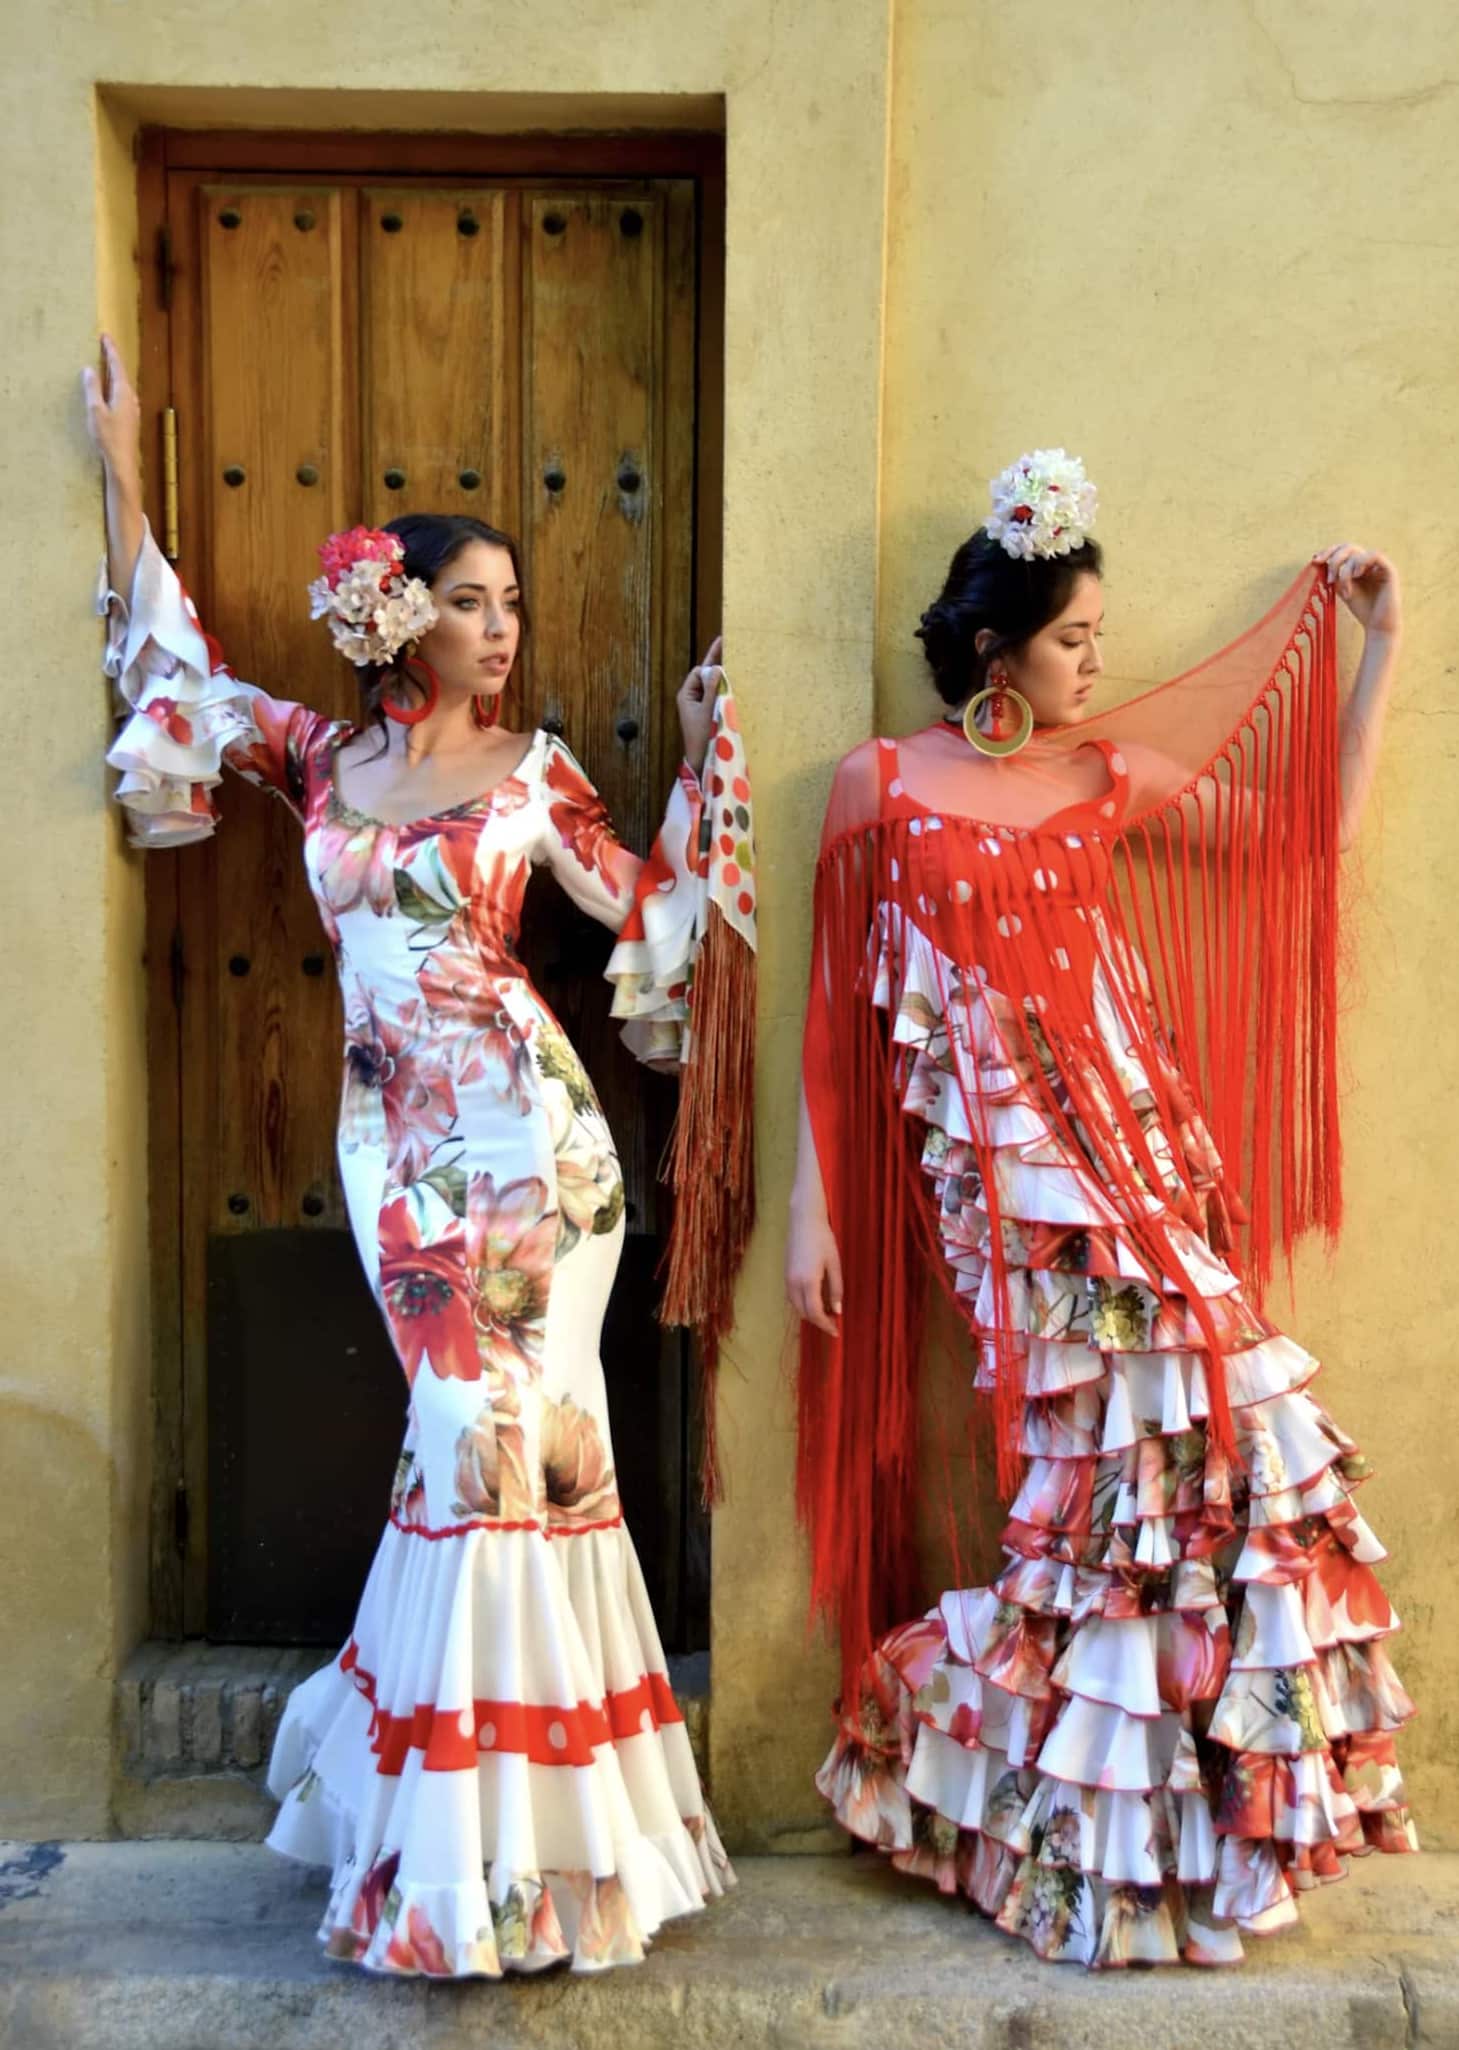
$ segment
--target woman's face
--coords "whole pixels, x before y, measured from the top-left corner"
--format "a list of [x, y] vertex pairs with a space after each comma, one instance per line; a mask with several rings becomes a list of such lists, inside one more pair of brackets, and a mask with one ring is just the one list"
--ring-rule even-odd
[[1103, 625], [1102, 588], [1098, 576], [1086, 571], [1079, 576], [1069, 602], [1055, 618], [1022, 647], [994, 660], [993, 671], [1006, 670], [1008, 682], [1029, 701], [1037, 726], [1073, 724], [1082, 719], [1103, 666], [1099, 646]]
[[419, 653], [440, 679], [443, 696], [470, 695], [497, 697], [506, 686], [518, 649], [520, 637], [520, 589], [508, 549], [476, 539], [468, 543], [438, 575], [430, 587], [439, 615], [438, 622], [420, 640]]

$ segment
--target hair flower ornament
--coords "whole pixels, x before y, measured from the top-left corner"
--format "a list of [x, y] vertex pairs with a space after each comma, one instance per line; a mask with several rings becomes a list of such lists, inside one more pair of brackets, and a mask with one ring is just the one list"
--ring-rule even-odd
[[992, 511], [984, 529], [1012, 557], [1025, 560], [1066, 555], [1083, 545], [1093, 527], [1097, 513], [1097, 488], [1086, 478], [1082, 462], [1060, 449], [1034, 451], [1020, 458], [991, 483]]
[[308, 586], [312, 618], [325, 617], [337, 649], [356, 666], [387, 663], [437, 623], [438, 613], [425, 582], [403, 574], [404, 547], [398, 537], [383, 531], [359, 527], [332, 535], [318, 548], [323, 574]]

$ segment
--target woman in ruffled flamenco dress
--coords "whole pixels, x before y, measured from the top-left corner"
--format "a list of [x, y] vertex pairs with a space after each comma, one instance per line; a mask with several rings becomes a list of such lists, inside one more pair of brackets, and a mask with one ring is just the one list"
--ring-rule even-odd
[[[867, 742], [838, 765], [818, 869], [800, 1152], [791, 1216], [787, 1287], [802, 1324], [799, 1504], [812, 1541], [814, 1601], [839, 1624], [843, 1661], [839, 1735], [817, 1781], [843, 1825], [946, 1893], [961, 1893], [1046, 1960], [1236, 1963], [1244, 1937], [1292, 1924], [1299, 1892], [1341, 1875], [1346, 1853], [1415, 1849], [1393, 1739], [1412, 1712], [1384, 1646], [1397, 1621], [1372, 1569], [1384, 1555], [1354, 1500], [1366, 1464], [1311, 1392], [1318, 1365], [1259, 1309], [1272, 1248], [1339, 1219], [1335, 1028], [1339, 849], [1352, 835], [1371, 781], [1399, 634], [1398, 578], [1384, 557], [1345, 544], [1316, 557], [1258, 627], [1194, 671], [1106, 713], [1097, 709], [1102, 601], [1093, 486], [1060, 450], [1026, 456], [995, 482], [993, 515], [958, 551], [919, 633], [948, 716], [906, 739]], [[1005, 1566], [990, 1587], [951, 1591], [916, 1621], [917, 1384], [926, 1282], [934, 1275], [962, 1316], [996, 1423]], [[1340, 712], [1334, 643], [1339, 601], [1364, 628], [1362, 663]]]
[[642, 863], [619, 843], [599, 798], [560, 739], [507, 732], [495, 720], [522, 636], [522, 596], [514, 544], [478, 521], [419, 515], [331, 539], [312, 598], [344, 654], [361, 667], [361, 722], [332, 721], [235, 679], [149, 533], [140, 507], [137, 398], [110, 343], [105, 382], [85, 372], [91, 430], [105, 465], [109, 545], [108, 666], [130, 713], [111, 755], [136, 842], [169, 846], [210, 833], [220, 763], [273, 792], [300, 819], [308, 878], [339, 967], [347, 1031], [338, 1154], [352, 1228], [410, 1388], [407, 1427], [387, 1526], [346, 1649], [290, 1698], [268, 1776], [282, 1807], [268, 1841], [286, 1855], [333, 1868], [321, 1938], [329, 1955], [383, 1973], [494, 1977], [568, 1961], [582, 1971], [637, 1961], [661, 1923], [699, 1908], [732, 1881], [699, 1782], [616, 1489], [598, 1334], [623, 1243], [623, 1183], [611, 1136], [581, 1062], [517, 961], [515, 935], [529, 870], [545, 863], [576, 904], [623, 935], [609, 965], [630, 1043], [645, 1058], [672, 1059], [681, 1022], [703, 755], [711, 732], [713, 680], [694, 670], [678, 696], [686, 754], [654, 852]]

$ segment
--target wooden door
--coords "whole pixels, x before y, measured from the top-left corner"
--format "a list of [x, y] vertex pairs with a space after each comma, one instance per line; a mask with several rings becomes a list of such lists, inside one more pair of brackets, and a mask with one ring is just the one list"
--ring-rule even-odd
[[[629, 845], [647, 849], [678, 756], [673, 690], [713, 619], [696, 620], [696, 491], [701, 488], [695, 370], [703, 354], [701, 188], [695, 177], [388, 176], [390, 162], [316, 175], [212, 171], [195, 161], [155, 177], [169, 262], [165, 336], [150, 351], [154, 383], [164, 349], [179, 450], [179, 568], [239, 674], [338, 717], [354, 712], [355, 677], [306, 613], [316, 545], [333, 528], [414, 510], [468, 511], [520, 535], [532, 627], [506, 717], [559, 730], [584, 761]], [[353, 1255], [333, 1153], [342, 1024], [327, 949], [302, 875], [297, 825], [273, 799], [228, 778], [217, 838], [153, 866], [154, 1164], [161, 1303], [175, 1302], [177, 1396], [159, 1390], [161, 1514], [153, 1546], [157, 1628], [245, 1641], [333, 1642], [344, 1633], [381, 1526], [404, 1415], [405, 1383]], [[630, 1234], [604, 1345], [624, 1502], [669, 1642], [696, 1648], [705, 1602], [685, 1564], [704, 1552], [691, 1524], [683, 1346], [651, 1320], [664, 1210], [655, 1172], [673, 1111], [672, 1085], [636, 1069], [617, 1041], [600, 972], [612, 941], [537, 878], [528, 897], [527, 962], [593, 1072], [624, 1161]]]

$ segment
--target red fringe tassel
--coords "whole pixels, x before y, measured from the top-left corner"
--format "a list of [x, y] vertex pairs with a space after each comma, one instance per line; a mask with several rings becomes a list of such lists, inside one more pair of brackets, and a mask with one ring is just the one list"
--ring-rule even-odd
[[681, 1075], [679, 1105], [663, 1178], [674, 1191], [674, 1213], [664, 1265], [666, 1281], [659, 1317], [666, 1324], [692, 1327], [698, 1341], [702, 1496], [707, 1507], [723, 1499], [716, 1426], [716, 1379], [721, 1345], [733, 1322], [734, 1289], [755, 1220], [754, 1103], [757, 974], [755, 953], [712, 903], [691, 986], [692, 1039], [689, 1059]]

